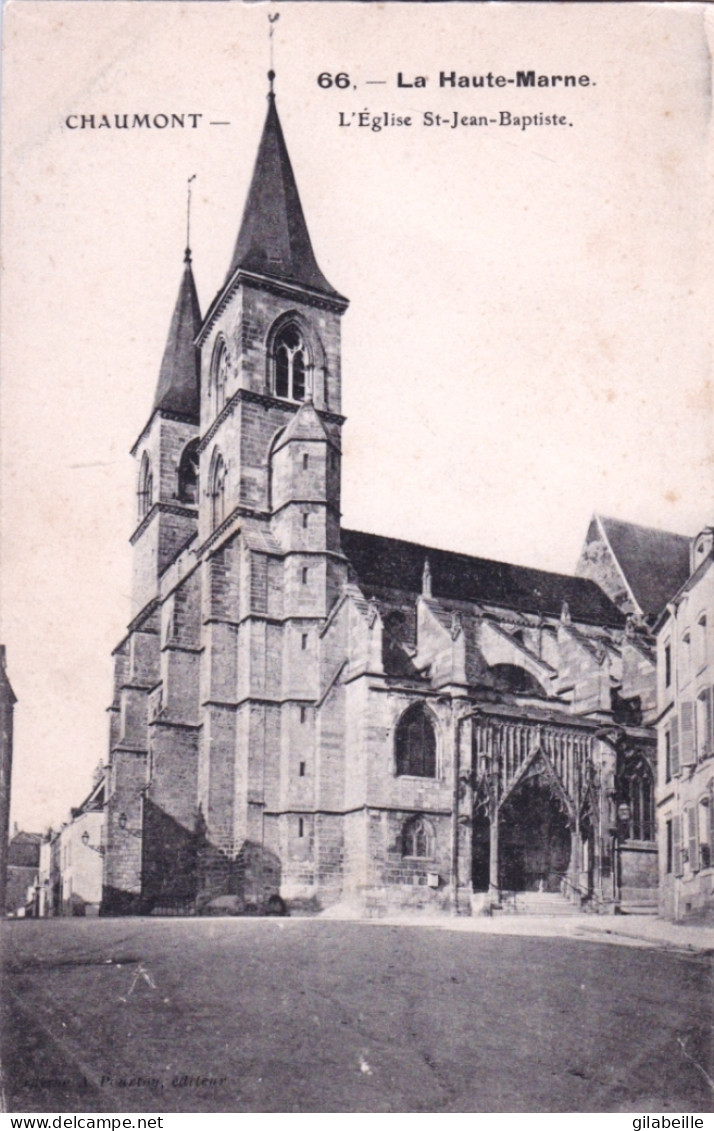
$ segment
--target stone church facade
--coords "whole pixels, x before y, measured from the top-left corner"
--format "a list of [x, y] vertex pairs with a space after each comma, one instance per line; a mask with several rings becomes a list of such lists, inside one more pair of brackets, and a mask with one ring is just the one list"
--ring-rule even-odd
[[116, 651], [103, 833], [105, 912], [164, 912], [217, 907], [323, 909], [342, 903], [366, 914], [415, 908], [468, 914], [516, 892], [548, 893], [597, 911], [656, 904], [657, 867], [654, 820], [656, 678], [654, 650], [645, 615], [620, 577], [617, 555], [594, 528], [579, 576], [565, 576], [343, 529], [340, 506], [342, 444], [340, 323], [349, 303], [327, 282], [315, 258], [272, 92], [251, 185], [225, 284], [202, 316], [188, 250], [151, 414], [133, 449], [137, 470], [137, 524], [134, 533], [133, 619]]

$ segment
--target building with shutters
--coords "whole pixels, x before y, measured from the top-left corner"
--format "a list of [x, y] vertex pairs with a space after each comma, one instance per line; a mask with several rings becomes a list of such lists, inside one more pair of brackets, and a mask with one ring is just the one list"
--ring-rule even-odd
[[658, 735], [659, 755], [658, 808], [661, 913], [671, 919], [714, 916], [714, 870], [712, 858], [714, 835], [714, 527], [705, 528], [691, 544], [690, 576], [667, 606], [657, 624], [658, 674]]
[[603, 911], [657, 906], [657, 856], [654, 810], [657, 708], [654, 641], [649, 631], [645, 570], [663, 573], [665, 598], [680, 588], [680, 555], [652, 562], [656, 531], [595, 519], [579, 576], [562, 575], [343, 528], [340, 505], [342, 434], [340, 324], [349, 302], [329, 283], [316, 262], [272, 91], [248, 197], [224, 283], [202, 315], [188, 249], [152, 408], [133, 450], [138, 472], [132, 619], [116, 650], [103, 830], [103, 910], [167, 912], [215, 907], [323, 909], [339, 902], [371, 915], [399, 908], [470, 912], [519, 893]]
[[16, 698], [7, 674], [5, 645], [0, 645], [0, 910], [11, 909], [6, 903], [9, 836], [13, 753], [13, 720]]
[[35, 904], [39, 871], [40, 853], [42, 838], [41, 834], [25, 832], [15, 826], [7, 848], [7, 873], [4, 912], [9, 915], [33, 915], [37, 913]]

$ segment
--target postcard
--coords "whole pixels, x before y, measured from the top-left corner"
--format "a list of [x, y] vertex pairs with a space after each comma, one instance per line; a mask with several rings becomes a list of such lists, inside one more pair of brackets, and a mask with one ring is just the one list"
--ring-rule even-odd
[[691, 1121], [712, 1102], [710, 971], [714, 794], [713, 550], [711, 9], [703, 4], [186, 3], [19, 0], [4, 6], [2, 113], [2, 713], [6, 825], [4, 1086], [7, 1111], [64, 1113], [573, 1112], [672, 1113]]

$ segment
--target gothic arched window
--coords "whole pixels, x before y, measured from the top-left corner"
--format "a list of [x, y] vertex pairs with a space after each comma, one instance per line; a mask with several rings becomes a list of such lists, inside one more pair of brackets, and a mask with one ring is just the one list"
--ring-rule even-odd
[[216, 415], [221, 412], [225, 404], [228, 373], [228, 354], [225, 341], [221, 338], [216, 346], [213, 356], [211, 378], [211, 388], [215, 396], [215, 411]]
[[209, 492], [211, 504], [211, 524], [213, 531], [221, 524], [225, 516], [225, 480], [226, 472], [224, 460], [220, 452], [216, 451], [213, 456]]
[[427, 710], [420, 704], [414, 704], [403, 714], [397, 726], [395, 739], [396, 753], [396, 766], [397, 776], [414, 776], [432, 778], [436, 777], [436, 740], [433, 723]]
[[402, 831], [402, 852], [405, 857], [426, 858], [432, 858], [434, 854], [435, 837], [431, 824], [424, 817], [420, 816], [406, 821]]
[[178, 476], [178, 497], [180, 501], [192, 505], [198, 504], [199, 470], [198, 440], [194, 440], [187, 445], [182, 454], [179, 465]]
[[305, 400], [306, 386], [307, 357], [303, 336], [295, 323], [287, 323], [276, 336], [273, 348], [274, 370], [274, 392], [277, 397], [297, 401]]
[[143, 519], [148, 513], [152, 505], [153, 497], [153, 480], [151, 464], [148, 454], [144, 452], [141, 462], [139, 477], [138, 492], [138, 514], [139, 520]]
[[636, 840], [649, 841], [654, 840], [654, 784], [652, 771], [642, 758], [636, 757], [627, 762], [623, 775], [623, 792], [629, 808], [629, 837]]

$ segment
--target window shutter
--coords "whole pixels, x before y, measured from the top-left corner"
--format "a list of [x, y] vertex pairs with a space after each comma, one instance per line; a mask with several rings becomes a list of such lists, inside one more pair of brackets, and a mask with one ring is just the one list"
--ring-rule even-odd
[[708, 755], [714, 754], [714, 687], [709, 687], [707, 697], [707, 719], [708, 725], [707, 729], [708, 749]]
[[698, 755], [699, 761], [709, 757], [711, 750], [710, 738], [711, 730], [711, 711], [712, 707], [711, 694], [711, 688], [707, 688], [700, 694], [701, 703], [700, 716], [697, 722], [697, 735]]
[[674, 873], [676, 877], [681, 877], [683, 873], [682, 846], [681, 839], [681, 816], [677, 814], [673, 816], [672, 822], [673, 836], [673, 853]]
[[696, 756], [698, 761], [704, 760], [708, 753], [708, 735], [709, 731], [708, 720], [708, 689], [698, 694], [695, 704], [695, 734]]
[[675, 713], [672, 718], [670, 730], [671, 740], [671, 772], [673, 776], [677, 774], [680, 768], [679, 745], [679, 721], [678, 717]]
[[687, 830], [688, 851], [690, 870], [694, 872], [699, 871], [699, 859], [697, 829], [697, 813], [695, 805], [686, 810]]
[[711, 863], [711, 839], [710, 798], [707, 796], [700, 800], [697, 807], [698, 813], [698, 829], [699, 845], [700, 865], [702, 869], [710, 867]]
[[694, 704], [691, 700], [681, 703], [680, 759], [682, 767], [694, 765], [696, 760], [694, 725]]

